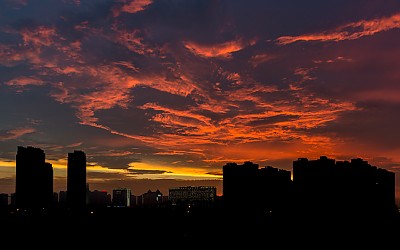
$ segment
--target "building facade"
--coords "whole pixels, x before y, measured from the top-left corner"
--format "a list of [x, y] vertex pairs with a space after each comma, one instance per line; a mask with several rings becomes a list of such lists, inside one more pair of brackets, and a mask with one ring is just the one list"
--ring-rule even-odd
[[112, 200], [113, 206], [118, 207], [129, 207], [131, 206], [130, 201], [131, 203], [131, 190], [127, 188], [118, 188], [113, 190], [113, 195]]
[[216, 186], [187, 186], [185, 187], [179, 187], [169, 188], [169, 201], [173, 204], [210, 204], [215, 202], [216, 196]]

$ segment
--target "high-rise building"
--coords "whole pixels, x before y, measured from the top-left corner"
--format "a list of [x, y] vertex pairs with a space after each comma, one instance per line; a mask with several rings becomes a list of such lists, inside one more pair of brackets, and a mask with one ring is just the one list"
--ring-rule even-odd
[[26, 147], [18, 146], [16, 157], [16, 185], [15, 189], [16, 203], [17, 208], [30, 209], [49, 208], [53, 203], [53, 169], [51, 164], [45, 162], [45, 154], [42, 149], [28, 146]]
[[263, 168], [259, 168], [259, 165], [251, 162], [245, 162], [241, 165], [234, 163], [228, 163], [223, 166], [223, 202], [225, 207], [229, 209], [260, 211], [264, 213], [269, 212], [282, 212], [288, 209], [291, 200], [292, 190], [291, 173], [289, 171], [268, 166]]
[[81, 209], [85, 207], [87, 199], [86, 197], [87, 193], [86, 176], [86, 154], [82, 151], [78, 151], [76, 150], [72, 153], [68, 153], [67, 179], [67, 203], [69, 208], [76, 209]]
[[325, 156], [321, 156], [318, 160], [309, 160], [306, 158], [301, 158], [293, 162], [293, 182], [295, 187], [297, 200], [296, 207], [304, 213], [329, 213], [337, 215], [342, 215], [361, 216], [365, 215], [372, 216], [382, 214], [388, 214], [395, 211], [395, 173], [386, 170], [378, 168], [359, 158], [348, 161], [336, 161]]
[[253, 197], [254, 191], [256, 190], [255, 179], [258, 171], [259, 165], [251, 162], [245, 162], [241, 166], [236, 163], [228, 163], [223, 166], [223, 201], [226, 207], [247, 206], [251, 204], [245, 204], [253, 201], [257, 197]]
[[131, 206], [130, 202], [131, 196], [131, 190], [127, 188], [118, 188], [113, 190], [113, 195], [112, 200], [113, 206], [120, 207], [129, 207]]

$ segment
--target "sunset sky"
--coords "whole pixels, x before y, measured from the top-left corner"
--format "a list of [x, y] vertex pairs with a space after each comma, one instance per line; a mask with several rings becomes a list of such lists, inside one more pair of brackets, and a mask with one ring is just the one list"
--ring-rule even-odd
[[225, 163], [251, 161], [260, 165], [292, 170], [292, 162], [301, 157], [312, 159], [325, 155], [340, 161], [359, 157], [378, 167], [396, 172], [397, 198], [400, 196], [400, 2], [396, 0], [327, 0], [281, 0], [277, 1], [201, 0], [0, 0], [0, 193], [12, 193], [15, 189], [15, 157], [17, 146], [32, 146], [42, 148], [54, 169], [54, 191], [66, 190], [66, 153], [82, 149], [87, 155], [87, 180], [91, 190], [109, 190], [119, 187], [129, 187], [135, 195], [159, 189], [167, 196], [169, 187], [203, 185], [216, 185], [218, 194], [222, 194], [222, 167]]

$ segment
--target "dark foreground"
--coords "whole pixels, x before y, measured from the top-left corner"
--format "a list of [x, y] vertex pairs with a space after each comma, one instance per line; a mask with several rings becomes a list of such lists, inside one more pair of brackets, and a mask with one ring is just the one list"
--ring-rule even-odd
[[354, 247], [378, 247], [378, 249], [388, 249], [400, 244], [400, 217], [398, 213], [389, 216], [373, 217], [367, 215], [359, 216], [338, 217], [333, 214], [325, 215], [308, 215], [304, 214], [290, 215], [261, 215], [250, 212], [226, 211], [220, 208], [209, 208], [196, 210], [184, 208], [104, 208], [80, 213], [72, 213], [68, 211], [54, 211], [47, 213], [25, 214], [21, 212], [17, 213], [5, 214], [1, 215], [1, 237], [13, 246], [26, 246], [30, 248], [40, 247], [57, 249], [76, 248], [83, 247], [117, 249], [121, 247], [126, 247], [134, 249], [169, 247], [191, 249], [211, 249], [229, 247], [246, 247], [243, 249], [257, 249], [299, 247], [326, 249]]

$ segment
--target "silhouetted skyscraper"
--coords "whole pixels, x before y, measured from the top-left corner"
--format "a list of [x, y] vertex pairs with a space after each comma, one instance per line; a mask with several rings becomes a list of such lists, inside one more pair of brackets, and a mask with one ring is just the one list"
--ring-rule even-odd
[[39, 148], [18, 146], [16, 157], [16, 193], [15, 191], [16, 199], [16, 204], [17, 208], [30, 209], [48, 208], [52, 205], [53, 197], [53, 169], [51, 164], [45, 162], [45, 154], [43, 150]]
[[228, 163], [223, 166], [223, 201], [225, 206], [230, 208], [239, 207], [243, 207], [247, 206], [257, 198], [254, 194], [256, 189], [256, 185], [255, 181], [258, 170], [259, 165], [251, 162], [245, 162], [241, 166], [236, 163]]
[[86, 205], [86, 195], [87, 191], [86, 178], [86, 155], [84, 152], [75, 150], [73, 153], [68, 153], [67, 179], [67, 203], [69, 208], [76, 209], [83, 209]]

